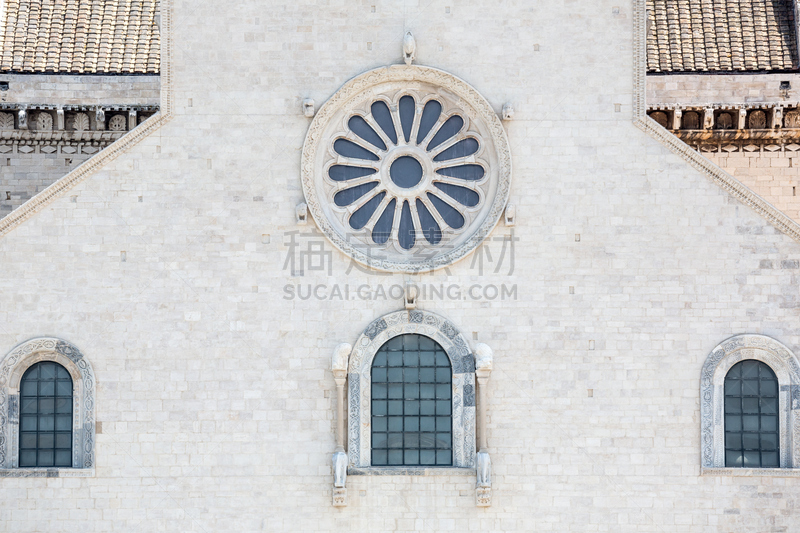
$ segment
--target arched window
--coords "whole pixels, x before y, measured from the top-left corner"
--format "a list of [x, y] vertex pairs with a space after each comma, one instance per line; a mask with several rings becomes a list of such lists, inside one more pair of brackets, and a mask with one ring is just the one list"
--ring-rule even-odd
[[20, 391], [20, 414], [19, 467], [72, 467], [72, 417], [73, 385], [71, 377], [64, 367], [54, 362], [39, 362], [30, 367], [22, 377]]
[[476, 469], [476, 374], [475, 357], [466, 340], [449, 320], [430, 312], [416, 309], [392, 312], [373, 321], [355, 342], [347, 362], [348, 412], [347, 455], [351, 473], [379, 472], [383, 469], [422, 472], [442, 468]]
[[372, 388], [372, 439], [371, 462], [373, 466], [452, 466], [452, 371], [449, 359], [441, 345], [426, 336], [415, 334], [405, 334], [390, 339], [377, 352], [373, 360], [371, 372]]
[[702, 370], [700, 384], [701, 464], [703, 474], [738, 475], [784, 475], [786, 469], [800, 469], [800, 442], [792, 428], [800, 427], [800, 363], [791, 350], [776, 340], [763, 335], [745, 334], [732, 337], [719, 344], [708, 356]]
[[95, 377], [90, 363], [74, 345], [57, 338], [40, 337], [21, 343], [0, 359], [0, 477], [88, 477], [94, 475], [95, 457]]
[[756, 360], [744, 360], [732, 366], [725, 378], [724, 390], [725, 398], [725, 463], [727, 467], [779, 468], [779, 410], [778, 381], [776, 375], [768, 365]]

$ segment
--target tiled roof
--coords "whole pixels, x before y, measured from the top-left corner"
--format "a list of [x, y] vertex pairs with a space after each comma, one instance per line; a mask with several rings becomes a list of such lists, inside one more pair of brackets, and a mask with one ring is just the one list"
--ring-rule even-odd
[[648, 72], [695, 72], [793, 70], [798, 68], [793, 0], [647, 0], [648, 29], [647, 40]]
[[0, 0], [5, 3], [0, 34], [0, 72], [36, 73], [41, 72], [78, 73], [158, 74], [160, 66], [160, 41], [156, 18], [159, 8], [159, 0]]

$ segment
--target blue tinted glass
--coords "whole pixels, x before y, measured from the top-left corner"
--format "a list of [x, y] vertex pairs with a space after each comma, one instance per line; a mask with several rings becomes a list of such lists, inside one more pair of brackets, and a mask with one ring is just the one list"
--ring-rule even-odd
[[437, 121], [441, 113], [442, 106], [437, 100], [431, 100], [426, 103], [421, 117], [419, 129], [416, 141], [418, 145], [423, 141]]
[[459, 115], [454, 115], [447, 119], [442, 125], [427, 146], [427, 151], [429, 151], [455, 136], [461, 129], [464, 124], [463, 120]]
[[[442, 368], [434, 366], [436, 355], [441, 353], [449, 363], [444, 351], [438, 344], [423, 336], [409, 334], [396, 337], [385, 343], [374, 357], [371, 371], [372, 389], [372, 465], [394, 465], [451, 464], [452, 430], [451, 408], [452, 378], [450, 367]], [[419, 362], [426, 358], [423, 353], [427, 353], [431, 367], [420, 367]], [[444, 452], [441, 456], [443, 462], [437, 462], [437, 452]], [[426, 384], [423, 379], [423, 373], [432, 381]]]
[[436, 196], [430, 193], [426, 194], [446, 224], [455, 230], [463, 227], [465, 220], [461, 214], [445, 202]]
[[382, 101], [379, 101], [372, 104], [371, 109], [372, 116], [375, 121], [381, 128], [393, 144], [397, 144], [397, 139], [396, 132], [391, 113], [386, 103]]
[[406, 142], [409, 142], [415, 116], [415, 109], [416, 107], [414, 99], [410, 96], [406, 95], [401, 98], [399, 102], [398, 108], [403, 132]]
[[347, 139], [337, 139], [334, 143], [334, 148], [335, 152], [344, 157], [374, 161], [379, 161], [379, 156]]
[[370, 125], [365, 121], [363, 117], [355, 115], [349, 120], [348, 124], [351, 130], [358, 136], [381, 150], [386, 150], [386, 145], [380, 137]]

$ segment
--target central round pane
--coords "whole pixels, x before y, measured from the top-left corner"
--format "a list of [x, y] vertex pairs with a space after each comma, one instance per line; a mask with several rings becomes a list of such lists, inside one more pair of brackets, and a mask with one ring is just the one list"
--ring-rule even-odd
[[390, 176], [393, 182], [398, 186], [404, 188], [411, 188], [420, 183], [423, 175], [423, 170], [421, 164], [414, 158], [410, 156], [401, 156], [392, 163], [389, 170]]

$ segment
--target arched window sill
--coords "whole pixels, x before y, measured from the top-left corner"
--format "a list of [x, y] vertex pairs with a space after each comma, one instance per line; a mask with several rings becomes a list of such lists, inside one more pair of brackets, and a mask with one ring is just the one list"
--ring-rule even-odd
[[449, 467], [412, 467], [408, 466], [386, 467], [359, 467], [349, 466], [347, 470], [348, 475], [352, 475], [357, 476], [361, 475], [366, 476], [391, 476], [395, 475], [410, 476], [431, 476], [435, 475], [476, 476], [476, 470], [473, 468]]
[[742, 477], [800, 477], [800, 469], [790, 468], [715, 468], [701, 467], [701, 476], [719, 476]]
[[53, 478], [76, 477], [95, 477], [95, 468], [64, 468], [24, 468], [0, 469], [0, 478], [21, 478], [40, 477]]

